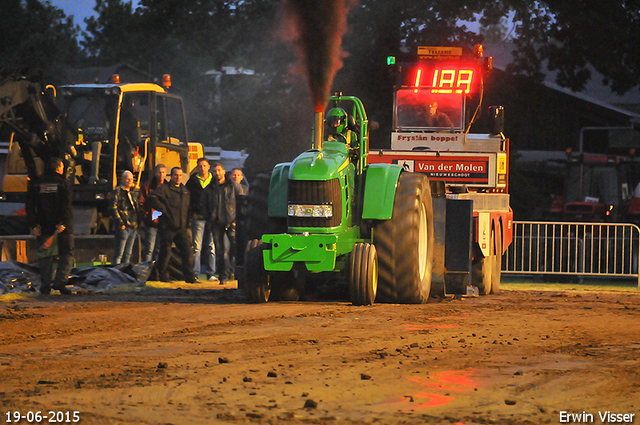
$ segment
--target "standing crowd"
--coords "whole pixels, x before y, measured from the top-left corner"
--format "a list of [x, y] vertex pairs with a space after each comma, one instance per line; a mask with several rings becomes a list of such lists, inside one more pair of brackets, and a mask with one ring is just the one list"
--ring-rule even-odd
[[[127, 170], [122, 173], [119, 186], [111, 193], [109, 207], [112, 219], [115, 242], [113, 265], [130, 262], [135, 239], [140, 235], [142, 243], [141, 261], [155, 261], [159, 280], [170, 281], [168, 270], [174, 243], [181, 263], [180, 270], [183, 280], [189, 283], [197, 283], [199, 275], [203, 272], [209, 281], [224, 283], [234, 279], [235, 258], [236, 202], [239, 196], [248, 194], [248, 186], [240, 169], [233, 169], [228, 178], [223, 166], [218, 163], [213, 164], [213, 170], [207, 158], [199, 158], [196, 172], [183, 184], [183, 170], [178, 167], [171, 168], [168, 182], [166, 165], [159, 164], [155, 167], [153, 177], [144, 183], [136, 196], [133, 192], [135, 186], [133, 173]], [[46, 163], [44, 175], [31, 185], [26, 208], [29, 221], [39, 245], [38, 255], [41, 269], [41, 293], [48, 294], [53, 288], [64, 294], [71, 293], [66, 287], [68, 275], [73, 263], [74, 242], [70, 184], [64, 177], [64, 162], [57, 157]], [[52, 262], [59, 254], [58, 269], [53, 279]]]
[[233, 169], [228, 179], [224, 167], [217, 162], [213, 167], [205, 157], [197, 160], [197, 171], [183, 184], [183, 170], [178, 167], [172, 168], [167, 183], [165, 166], [161, 164], [156, 166], [153, 178], [142, 185], [137, 200], [131, 196], [130, 191], [134, 186], [132, 172], [126, 171], [122, 174], [120, 186], [111, 194], [111, 212], [116, 224], [115, 235], [116, 239], [115, 264], [129, 262], [134, 239], [139, 225], [143, 244], [142, 258], [146, 261], [155, 260], [159, 279], [164, 282], [169, 280], [168, 270], [174, 243], [181, 262], [180, 271], [184, 280], [189, 283], [196, 283], [200, 274], [204, 272], [207, 280], [224, 283], [234, 279], [235, 255], [236, 200], [238, 196], [248, 194], [248, 187], [240, 169]]

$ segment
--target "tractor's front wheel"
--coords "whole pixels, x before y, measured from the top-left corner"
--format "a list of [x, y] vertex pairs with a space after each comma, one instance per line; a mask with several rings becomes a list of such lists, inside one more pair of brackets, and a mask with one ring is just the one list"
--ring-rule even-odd
[[251, 303], [265, 303], [269, 301], [271, 290], [269, 277], [264, 268], [263, 252], [267, 246], [258, 239], [253, 239], [247, 243], [244, 261], [244, 278], [243, 287], [246, 299]]
[[376, 249], [374, 245], [367, 243], [357, 243], [352, 249], [350, 257], [350, 297], [353, 305], [372, 305], [375, 301], [378, 283], [378, 273]]
[[391, 219], [383, 221], [373, 228], [372, 236], [378, 255], [379, 278], [378, 287], [378, 300], [383, 302], [400, 303], [426, 303], [430, 295], [432, 270], [434, 253], [433, 212], [430, 186], [427, 177], [419, 173], [402, 173], [399, 179]]

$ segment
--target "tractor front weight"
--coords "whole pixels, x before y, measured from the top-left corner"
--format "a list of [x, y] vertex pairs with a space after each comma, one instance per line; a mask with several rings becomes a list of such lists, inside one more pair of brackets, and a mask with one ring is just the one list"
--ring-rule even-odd
[[307, 232], [292, 234], [267, 234], [262, 236], [262, 241], [268, 246], [263, 252], [265, 271], [290, 271], [295, 263], [303, 263], [309, 272], [317, 272], [334, 271], [345, 262], [337, 261], [338, 257], [350, 253], [354, 244], [358, 242], [365, 242], [359, 236], [359, 228], [353, 227], [339, 233], [318, 234], [318, 233], [311, 234]]

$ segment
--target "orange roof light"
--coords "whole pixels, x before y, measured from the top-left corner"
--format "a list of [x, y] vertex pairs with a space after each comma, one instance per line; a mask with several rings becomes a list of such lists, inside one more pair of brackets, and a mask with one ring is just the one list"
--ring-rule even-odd
[[112, 74], [111, 79], [111, 83], [114, 84], [120, 84], [120, 76], [117, 74]]
[[163, 86], [167, 89], [171, 87], [171, 78], [169, 74], [164, 74], [162, 78], [162, 82]]

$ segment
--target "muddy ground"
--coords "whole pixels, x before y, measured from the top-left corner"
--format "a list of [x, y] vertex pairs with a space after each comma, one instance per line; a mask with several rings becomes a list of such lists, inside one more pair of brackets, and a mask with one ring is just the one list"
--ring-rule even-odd
[[[132, 292], [62, 296], [5, 296], [0, 299], [0, 423], [8, 423], [16, 411], [32, 417], [19, 423], [36, 423], [34, 412], [42, 412], [40, 423], [72, 423], [74, 411], [82, 424], [230, 424], [242, 423], [311, 424], [558, 424], [585, 418], [587, 423], [640, 423], [640, 291], [564, 289], [544, 290], [513, 284], [505, 285], [502, 295], [472, 298], [451, 298], [423, 305], [377, 305], [357, 308], [344, 301], [287, 302], [248, 306], [235, 288], [178, 283], [165, 287], [148, 287]], [[599, 418], [607, 412], [618, 414], [613, 422]]]

